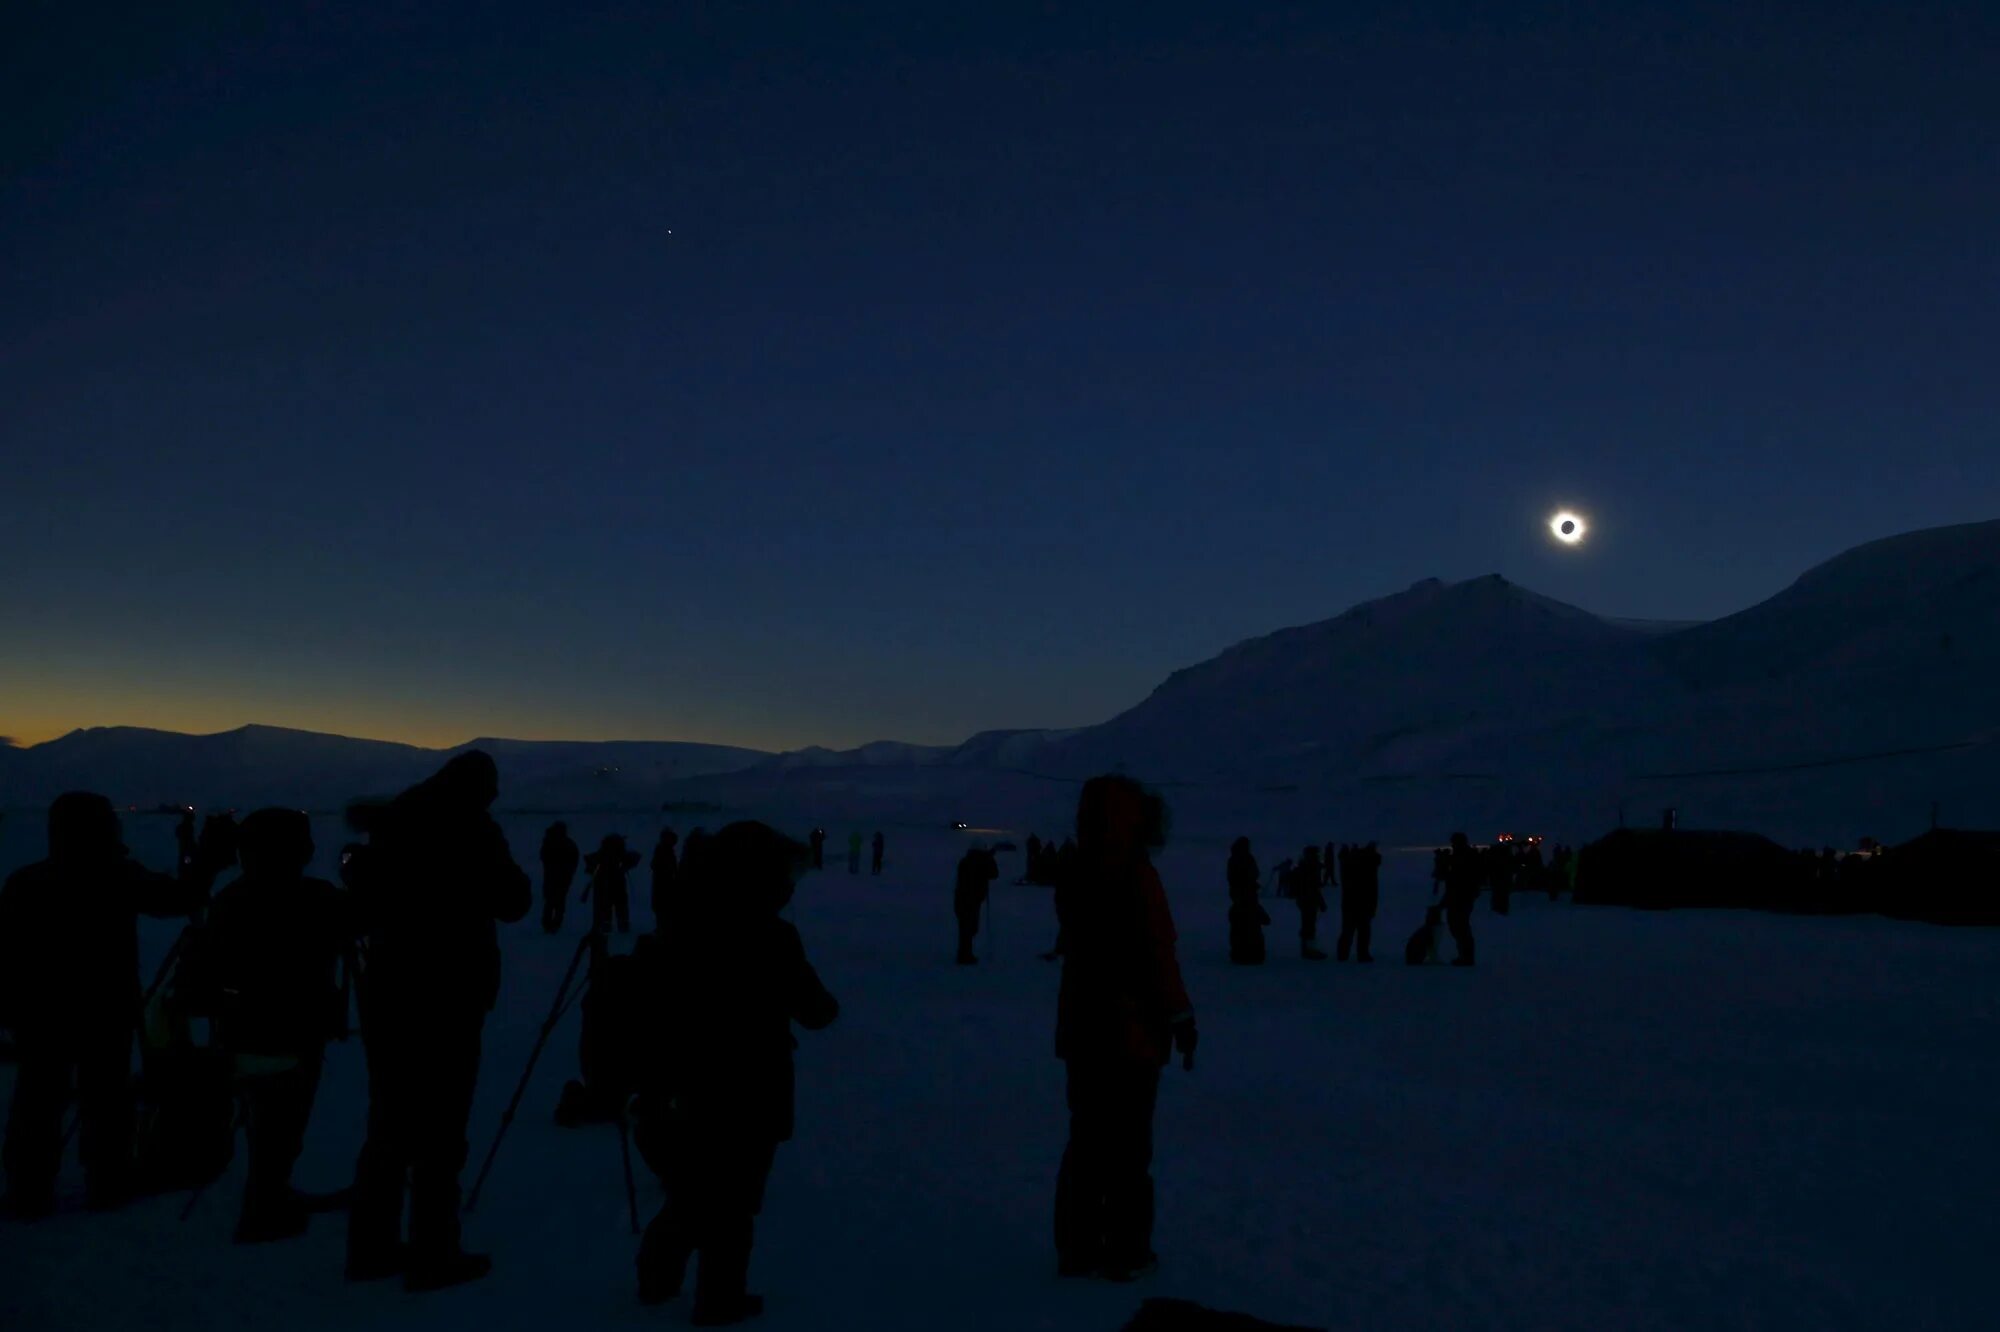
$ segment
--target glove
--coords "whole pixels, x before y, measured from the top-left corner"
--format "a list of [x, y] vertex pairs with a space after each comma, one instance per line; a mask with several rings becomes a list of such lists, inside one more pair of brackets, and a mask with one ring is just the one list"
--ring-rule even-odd
[[1198, 1032], [1194, 1020], [1190, 1017], [1175, 1025], [1173, 1033], [1174, 1046], [1182, 1056], [1184, 1070], [1192, 1072], [1194, 1065], [1194, 1057], [1198, 1042]]

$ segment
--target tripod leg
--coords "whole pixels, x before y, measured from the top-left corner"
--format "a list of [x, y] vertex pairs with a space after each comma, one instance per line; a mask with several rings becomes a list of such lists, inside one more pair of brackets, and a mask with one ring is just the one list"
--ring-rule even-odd
[[636, 1189], [631, 1157], [628, 1107], [621, 1106], [617, 1123], [631, 1232], [635, 1235], [641, 1234], [636, 1198]]
[[474, 1211], [484, 1185], [526, 1090], [541, 1053], [554, 1029], [565, 1012], [575, 974], [592, 942], [592, 936], [587, 935], [580, 943], [564, 976], [510, 1101], [503, 1113], [495, 1138], [467, 1195], [462, 1210], [467, 1213]]

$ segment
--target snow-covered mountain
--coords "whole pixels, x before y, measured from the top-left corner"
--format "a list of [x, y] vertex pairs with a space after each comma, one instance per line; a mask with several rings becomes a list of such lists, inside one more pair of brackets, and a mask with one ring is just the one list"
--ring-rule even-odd
[[[1688, 626], [1607, 619], [1492, 576], [1449, 584], [1431, 578], [1327, 620], [1251, 639], [1172, 675], [1136, 706], [1098, 725], [1072, 731], [992, 730], [952, 747], [881, 742], [843, 751], [814, 748], [775, 755], [711, 745], [478, 741], [500, 757], [512, 808], [653, 807], [662, 800], [828, 823], [960, 820], [995, 826], [1059, 826], [1083, 776], [1120, 768], [1170, 789], [1181, 816], [1206, 829], [1316, 825], [1326, 834], [1426, 839], [1454, 827], [1536, 826], [1581, 839], [1627, 815], [1648, 823], [1670, 804], [1690, 823], [1753, 828], [1790, 841], [1915, 833], [1937, 803], [1948, 823], [2000, 824], [2000, 521], [1912, 533], [1858, 547], [1809, 571], [1776, 597], [1718, 621]], [[68, 786], [97, 786], [128, 802], [336, 804], [358, 793], [395, 790], [434, 767], [447, 752], [252, 726], [199, 738], [120, 728], [82, 731], [27, 750], [0, 750], [0, 803], [36, 804]]]
[[678, 779], [736, 770], [768, 757], [759, 750], [673, 742], [566, 742], [484, 738], [444, 750], [251, 724], [217, 734], [193, 735], [134, 727], [86, 728], [36, 746], [5, 751], [0, 763], [0, 805], [40, 806], [66, 789], [95, 789], [111, 795], [119, 803], [149, 808], [162, 803], [244, 807], [274, 803], [313, 808], [334, 808], [359, 795], [394, 792], [435, 770], [451, 754], [475, 747], [492, 752], [502, 767], [506, 803], [512, 807], [567, 807], [652, 801], [654, 789]]
[[1169, 789], [1181, 818], [1203, 829], [1309, 826], [1381, 838], [1433, 838], [1454, 827], [1536, 826], [1580, 839], [1626, 818], [1649, 823], [1672, 805], [1691, 823], [1753, 827], [1788, 840], [1837, 840], [1920, 831], [1935, 801], [1950, 822], [2000, 822], [2000, 521], [1912, 534], [1859, 547], [1807, 573], [1780, 595], [1718, 622], [1688, 625], [1606, 619], [1491, 576], [1450, 585], [1430, 579], [1327, 620], [1252, 639], [1172, 675], [1136, 706], [1102, 724], [1071, 732], [993, 732], [899, 768], [826, 755], [811, 771], [761, 769], [697, 783], [742, 808], [827, 819], [959, 815], [977, 822], [1059, 826], [1077, 781], [1095, 771], [1120, 768]]

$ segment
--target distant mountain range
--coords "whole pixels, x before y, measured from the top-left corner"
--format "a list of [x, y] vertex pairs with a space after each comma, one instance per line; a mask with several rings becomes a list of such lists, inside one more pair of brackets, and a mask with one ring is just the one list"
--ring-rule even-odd
[[[1353, 835], [1436, 835], [1439, 823], [1472, 820], [1597, 828], [1627, 812], [1645, 822], [1675, 803], [1704, 823], [1738, 822], [1800, 837], [1915, 829], [1938, 801], [1952, 821], [2000, 823], [2000, 521], [1914, 532], [1858, 547], [1807, 572], [1778, 596], [1722, 620], [1690, 625], [1609, 619], [1554, 601], [1495, 576], [1448, 584], [1432, 578], [1324, 621], [1249, 640], [1172, 675], [1130, 710], [1080, 731], [989, 731], [952, 747], [880, 742], [845, 752], [814, 748], [782, 754], [679, 743], [471, 741], [499, 756], [512, 808], [655, 807], [664, 799], [808, 816], [1059, 820], [1076, 781], [1094, 770], [1123, 769], [1167, 787], [1200, 822], [1220, 828], [1263, 819], [1354, 821]], [[253, 726], [209, 737], [112, 727], [84, 730], [29, 749], [0, 749], [0, 804], [36, 804], [74, 785], [107, 790], [123, 803], [337, 804], [358, 793], [398, 790], [454, 752]]]
[[82, 788], [110, 793], [118, 803], [150, 808], [160, 803], [244, 807], [273, 803], [334, 810], [360, 795], [394, 793], [436, 770], [450, 755], [477, 747], [493, 754], [502, 766], [508, 806], [519, 808], [656, 804], [656, 791], [678, 779], [733, 771], [771, 758], [760, 750], [692, 743], [527, 741], [484, 737], [444, 750], [251, 724], [219, 734], [194, 735], [132, 727], [87, 728], [29, 748], [0, 751], [0, 804], [41, 805], [63, 790]]

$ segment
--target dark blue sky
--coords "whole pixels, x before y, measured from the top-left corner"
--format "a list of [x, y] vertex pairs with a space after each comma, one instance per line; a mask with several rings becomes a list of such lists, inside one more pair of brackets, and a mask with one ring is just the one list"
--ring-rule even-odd
[[[1252, 634], [1325, 616], [1423, 577], [1499, 573], [1607, 614], [1702, 618], [1743, 607], [1862, 539], [2000, 513], [2000, 6], [1262, 5], [422, 4], [89, 7], [10, 4], [0, 48], [0, 731], [31, 739], [99, 722], [215, 729], [254, 720], [440, 743], [477, 734], [694, 738], [768, 745], [955, 739], [984, 726], [1084, 724], [1134, 702], [1166, 673]], [[1595, 521], [1585, 548], [1555, 549], [1541, 521], [1566, 502]]]

